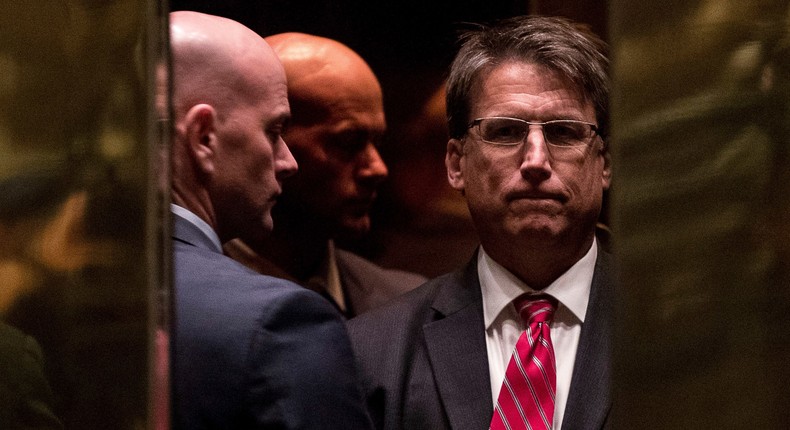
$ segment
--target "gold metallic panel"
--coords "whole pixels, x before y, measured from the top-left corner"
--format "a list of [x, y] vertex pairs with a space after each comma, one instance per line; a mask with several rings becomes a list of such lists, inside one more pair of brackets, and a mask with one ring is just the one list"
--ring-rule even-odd
[[[151, 76], [161, 44], [157, 2], [144, 0], [4, 0], [0, 5], [0, 313], [5, 329], [13, 327], [0, 346], [8, 351], [26, 351], [0, 357], [0, 428], [58, 428], [58, 420], [68, 429], [145, 429], [149, 405], [149, 347], [152, 330], [154, 289], [161, 285], [159, 216], [163, 194], [152, 173], [151, 148], [157, 145]], [[31, 338], [15, 337], [20, 331]]]
[[713, 0], [705, 1], [633, 2], [620, 0], [610, 3], [610, 29], [614, 61], [613, 138], [615, 178], [612, 200], [616, 251], [622, 264], [622, 296], [615, 368], [616, 382], [614, 424], [622, 429], [717, 429], [790, 428], [790, 288], [790, 254], [790, 173], [788, 151], [790, 71], [789, 67], [788, 1], [755, 1]]

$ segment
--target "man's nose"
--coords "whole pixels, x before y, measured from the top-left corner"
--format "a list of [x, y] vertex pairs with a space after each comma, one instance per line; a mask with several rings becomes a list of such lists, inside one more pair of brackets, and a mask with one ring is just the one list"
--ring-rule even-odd
[[361, 155], [360, 166], [358, 173], [360, 177], [374, 181], [377, 183], [382, 181], [388, 176], [388, 169], [379, 152], [373, 143], [368, 143]]
[[281, 137], [280, 140], [275, 146], [275, 174], [280, 180], [294, 175], [298, 169], [298, 165], [286, 143]]
[[530, 179], [544, 179], [550, 175], [550, 155], [547, 141], [546, 141], [542, 126], [538, 125], [530, 125], [522, 148], [523, 157], [520, 169], [523, 177]]

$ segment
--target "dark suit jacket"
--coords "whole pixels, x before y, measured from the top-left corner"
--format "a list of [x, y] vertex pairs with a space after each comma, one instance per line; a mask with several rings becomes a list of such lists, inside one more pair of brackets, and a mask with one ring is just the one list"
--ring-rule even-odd
[[[378, 429], [429, 430], [480, 430], [488, 428], [493, 410], [486, 345], [481, 293], [475, 257], [463, 270], [439, 277], [397, 299], [393, 303], [347, 322], [352, 342], [366, 380], [366, 392], [372, 417]], [[585, 322], [582, 328], [562, 429], [599, 429], [605, 426], [611, 406], [611, 372], [610, 368], [613, 308], [614, 270], [611, 256], [599, 249]]]
[[31, 337], [3, 323], [0, 323], [0, 429], [63, 429], [62, 425], [58, 418], [53, 414], [51, 407], [53, 394], [45, 377], [43, 367], [43, 357], [38, 343]]
[[171, 340], [173, 363], [173, 428], [189, 430], [210, 429], [368, 429], [370, 425], [361, 394], [350, 345], [341, 318], [328, 302], [317, 294], [290, 282], [258, 274], [227, 257], [196, 227], [179, 216], [174, 214], [175, 331]]
[[[335, 258], [346, 303], [344, 316], [349, 318], [361, 314], [381, 305], [427, 281], [424, 276], [404, 271], [383, 268], [368, 260], [351, 252], [335, 248]], [[255, 271], [261, 274], [283, 278], [300, 283], [285, 271], [270, 260], [256, 253], [245, 244], [237, 242], [236, 246], [226, 249], [228, 255]], [[311, 285], [308, 281], [301, 284], [322, 294], [328, 300], [334, 304], [334, 299], [324, 292], [325, 284], [319, 284]]]
[[350, 315], [358, 315], [380, 306], [424, 283], [427, 279], [421, 275], [399, 270], [385, 269], [369, 261], [362, 257], [347, 251], [336, 249], [336, 259], [339, 273]]

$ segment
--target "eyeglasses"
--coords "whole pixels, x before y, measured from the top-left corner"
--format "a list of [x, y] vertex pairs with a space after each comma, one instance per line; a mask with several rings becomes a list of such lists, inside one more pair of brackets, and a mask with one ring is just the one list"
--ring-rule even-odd
[[522, 143], [529, 132], [531, 126], [541, 126], [546, 143], [556, 148], [576, 148], [589, 145], [598, 131], [597, 125], [591, 123], [574, 120], [554, 120], [543, 122], [531, 122], [516, 118], [502, 117], [488, 117], [475, 119], [469, 124], [468, 128], [476, 127], [480, 137], [484, 142], [495, 145], [508, 146], [514, 146]]

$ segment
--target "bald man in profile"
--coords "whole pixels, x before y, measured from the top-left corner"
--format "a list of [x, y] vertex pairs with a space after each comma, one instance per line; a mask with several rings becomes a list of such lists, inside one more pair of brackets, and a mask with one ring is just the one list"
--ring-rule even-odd
[[236, 237], [257, 242], [270, 233], [272, 226], [271, 209], [280, 193], [282, 180], [298, 168], [281, 135], [290, 114], [284, 71], [272, 49], [257, 34], [233, 20], [191, 12], [175, 12], [170, 15], [173, 74], [173, 98], [174, 126], [172, 194], [175, 303], [175, 328], [172, 339], [173, 375], [173, 429], [370, 429], [358, 384], [349, 342], [340, 314], [317, 294], [285, 280], [259, 275], [222, 254], [222, 244]]
[[370, 211], [379, 185], [388, 176], [387, 168], [376, 147], [386, 130], [381, 88], [373, 72], [364, 60], [348, 47], [334, 40], [301, 33], [284, 33], [266, 38], [284, 65], [288, 80], [288, 94], [293, 114], [286, 137], [300, 168], [299, 172], [285, 182], [282, 197], [273, 212], [275, 227], [272, 235], [261, 240], [234, 241], [225, 246], [227, 254], [261, 273], [290, 279], [320, 293], [349, 318], [376, 307], [424, 282], [425, 277], [401, 271], [384, 269], [359, 256], [335, 247], [334, 239], [358, 239], [370, 230]]

